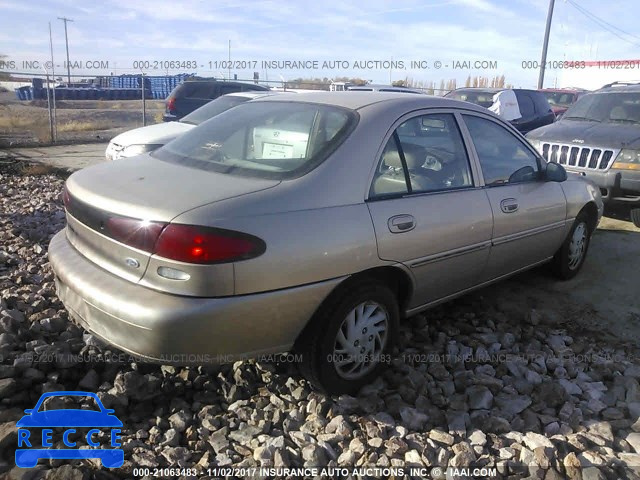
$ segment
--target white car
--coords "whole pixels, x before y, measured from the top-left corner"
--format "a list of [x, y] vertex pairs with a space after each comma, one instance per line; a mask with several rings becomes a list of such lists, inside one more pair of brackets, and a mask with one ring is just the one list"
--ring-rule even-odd
[[267, 95], [275, 94], [275, 92], [238, 92], [221, 96], [201, 107], [177, 121], [157, 124], [138, 128], [127, 131], [113, 138], [107, 147], [105, 155], [108, 161], [135, 156], [155, 150], [182, 134], [209, 119], [241, 103]]

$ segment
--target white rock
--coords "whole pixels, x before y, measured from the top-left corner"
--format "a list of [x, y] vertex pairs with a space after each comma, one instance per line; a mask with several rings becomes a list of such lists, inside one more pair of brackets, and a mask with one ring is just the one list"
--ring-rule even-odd
[[638, 432], [632, 432], [627, 435], [625, 439], [634, 450], [636, 453], [640, 454], [640, 433]]
[[555, 448], [552, 442], [548, 438], [543, 435], [532, 432], [527, 432], [523, 439], [524, 444], [531, 450], [540, 447]]

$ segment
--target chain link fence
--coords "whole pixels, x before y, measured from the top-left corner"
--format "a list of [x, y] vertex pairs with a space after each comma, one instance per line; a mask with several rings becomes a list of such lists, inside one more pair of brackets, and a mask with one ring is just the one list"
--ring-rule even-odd
[[[184, 81], [205, 79], [192, 74], [157, 76], [142, 74], [89, 77], [85, 75], [70, 75], [71, 82], [65, 82], [59, 77], [54, 80], [53, 75], [13, 72], [4, 72], [0, 82], [0, 147], [40, 145], [55, 143], [105, 142], [122, 132], [130, 129], [161, 122], [165, 107], [165, 99], [178, 84]], [[249, 83], [259, 83], [280, 91], [295, 90], [330, 90], [331, 81], [279, 80], [234, 79], [215, 79], [220, 82], [233, 81]], [[421, 87], [411, 87], [432, 95], [443, 95], [449, 90]]]

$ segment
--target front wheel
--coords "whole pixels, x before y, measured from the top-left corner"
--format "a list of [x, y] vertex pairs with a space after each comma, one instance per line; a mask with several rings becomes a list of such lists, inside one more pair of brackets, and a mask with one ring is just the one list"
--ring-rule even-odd
[[640, 208], [636, 208], [631, 210], [630, 214], [632, 222], [633, 222], [636, 227], [640, 228]]
[[583, 265], [586, 257], [590, 241], [591, 231], [586, 213], [581, 212], [577, 217], [564, 243], [556, 253], [553, 258], [551, 265], [554, 274], [563, 280], [567, 280], [575, 277]]
[[298, 343], [298, 351], [302, 354], [303, 360], [300, 366], [301, 372], [314, 387], [330, 394], [354, 394], [365, 385], [371, 382], [391, 359], [390, 354], [398, 328], [399, 320], [399, 309], [396, 297], [387, 286], [368, 282], [344, 290], [325, 304], [314, 317]]

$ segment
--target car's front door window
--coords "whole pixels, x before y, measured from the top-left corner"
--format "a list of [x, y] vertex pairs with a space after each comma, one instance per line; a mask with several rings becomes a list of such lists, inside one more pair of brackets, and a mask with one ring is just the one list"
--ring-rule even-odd
[[484, 178], [485, 185], [490, 186], [535, 181], [539, 179], [540, 168], [537, 157], [527, 148], [523, 142], [505, 128], [490, 120], [470, 115], [463, 115], [466, 124], [474, 144]]

